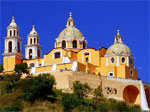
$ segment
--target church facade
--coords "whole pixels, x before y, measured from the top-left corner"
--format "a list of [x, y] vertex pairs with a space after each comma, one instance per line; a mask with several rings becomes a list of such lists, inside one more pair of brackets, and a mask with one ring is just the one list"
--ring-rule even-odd
[[[114, 38], [114, 44], [109, 47], [108, 49], [104, 48], [98, 49], [88, 47], [88, 43], [86, 39], [80, 30], [76, 28], [74, 20], [71, 12], [67, 21], [66, 28], [62, 30], [56, 39], [53, 49], [42, 57], [42, 48], [40, 45], [40, 37], [37, 32], [34, 23], [32, 29], [28, 36], [27, 40], [27, 44], [25, 47], [25, 59], [23, 58], [22, 49], [22, 40], [19, 34], [19, 28], [12, 16], [12, 21], [7, 28], [7, 36], [5, 39], [5, 49], [3, 54], [4, 56], [3, 60], [4, 68], [4, 72], [5, 74], [14, 72], [15, 64], [19, 64], [23, 62], [27, 63], [29, 70], [30, 74], [35, 75], [35, 76], [39, 74], [46, 73], [50, 73], [54, 75], [56, 79], [57, 85], [56, 87], [62, 89], [67, 89], [71, 88], [71, 86], [73, 79], [79, 80], [84, 83], [86, 79], [88, 83], [94, 84], [94, 82], [92, 83], [92, 76], [96, 83], [96, 79], [100, 80], [96, 84], [97, 86], [100, 85], [102, 86], [106, 96], [109, 97], [124, 100], [127, 102], [141, 105], [143, 109], [148, 109], [148, 105], [150, 105], [150, 101], [148, 100], [150, 97], [150, 91], [148, 86], [141, 81], [137, 80], [138, 76], [138, 72], [135, 68], [134, 63], [134, 58], [130, 49], [127, 45], [125, 45], [122, 39], [122, 35], [120, 34], [120, 30], [117, 30], [116, 36]], [[108, 84], [112, 85], [110, 84], [113, 83], [114, 87], [119, 84], [118, 89], [121, 93], [115, 92], [118, 90], [108, 88]], [[66, 77], [69, 77], [63, 80], [59, 76], [63, 77], [66, 75], [63, 73], [69, 74], [73, 74]], [[78, 72], [84, 80], [82, 80], [80, 78], [76, 78], [80, 75], [73, 75]], [[106, 94], [110, 92], [111, 93], [115, 93], [113, 96]], [[122, 83], [118, 82], [118, 83], [115, 82], [122, 80]], [[60, 74], [62, 75], [57, 76], [56, 73]], [[60, 73], [65, 70], [67, 72]], [[86, 78], [91, 77], [90, 80]], [[127, 87], [126, 92], [124, 89]], [[134, 84], [133, 82], [139, 82]], [[117, 93], [120, 95], [118, 97]], [[60, 83], [64, 81], [64, 83]], [[144, 100], [144, 104], [142, 103]]]

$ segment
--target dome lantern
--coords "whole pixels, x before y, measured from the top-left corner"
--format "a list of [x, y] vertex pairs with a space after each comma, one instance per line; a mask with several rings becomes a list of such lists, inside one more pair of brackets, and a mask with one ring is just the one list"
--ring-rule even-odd
[[69, 18], [68, 18], [66, 27], [74, 27], [75, 26], [74, 21], [74, 19], [72, 17], [72, 12], [70, 12]]
[[117, 33], [116, 37], [115, 35], [115, 40], [114, 44], [119, 43], [123, 43], [122, 38], [122, 36], [120, 34], [120, 30], [118, 28]]

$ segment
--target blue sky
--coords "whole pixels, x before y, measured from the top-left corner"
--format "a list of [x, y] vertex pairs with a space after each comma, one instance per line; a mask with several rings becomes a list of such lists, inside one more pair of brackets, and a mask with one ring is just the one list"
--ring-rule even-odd
[[1, 14], [0, 22], [1, 20], [0, 29], [0, 37], [1, 41], [0, 44], [0, 63], [2, 63], [2, 54], [4, 47], [4, 39], [6, 36], [6, 29], [11, 21], [12, 14], [12, 10], [14, 10], [15, 20], [18, 25], [19, 25], [20, 29], [20, 37], [23, 38], [23, 52], [25, 51], [24, 47], [27, 43], [27, 36], [32, 28], [32, 21], [35, 20], [35, 27], [38, 32], [40, 36], [40, 43], [42, 47], [43, 45], [43, 50], [42, 54], [49, 52], [53, 47], [54, 49], [54, 44], [55, 40], [59, 34], [66, 26], [66, 22], [69, 16], [69, 12], [71, 11], [75, 20], [75, 24], [78, 29], [83, 33], [88, 42], [88, 47], [93, 47], [97, 49], [101, 46], [108, 48], [109, 46], [113, 44], [114, 40], [114, 36], [117, 32], [117, 26], [120, 30], [120, 32], [123, 37], [123, 42], [131, 49], [132, 53], [135, 58], [135, 67], [139, 72], [139, 77], [146, 82], [150, 82], [149, 61], [149, 2], [143, 1], [130, 1], [126, 2], [116, 1], [106, 1], [108, 2], [100, 1], [88, 1], [84, 2], [84, 1], [80, 2], [80, 1], [76, 2], [62, 1], [64, 2], [58, 1], [49, 1], [45, 2], [35, 1], [22, 2], [12, 1], [14, 2], [8, 1], [1, 1], [1, 6], [0, 10]]

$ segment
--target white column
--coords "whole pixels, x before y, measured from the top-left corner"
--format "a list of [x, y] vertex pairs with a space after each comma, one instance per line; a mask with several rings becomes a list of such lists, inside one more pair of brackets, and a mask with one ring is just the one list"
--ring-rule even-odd
[[80, 48], [80, 42], [78, 40], [78, 45], [77, 43], [79, 50]]
[[12, 40], [12, 50], [16, 49], [15, 48], [15, 42], [16, 41]]
[[7, 50], [7, 41], [5, 39], [5, 50]]
[[108, 57], [106, 57], [106, 66], [108, 66]]
[[68, 41], [66, 41], [66, 48], [68, 48]]
[[129, 68], [129, 57], [127, 55], [127, 65]]
[[115, 66], [119, 66], [120, 65], [119, 60], [119, 56], [117, 56], [117, 65]]

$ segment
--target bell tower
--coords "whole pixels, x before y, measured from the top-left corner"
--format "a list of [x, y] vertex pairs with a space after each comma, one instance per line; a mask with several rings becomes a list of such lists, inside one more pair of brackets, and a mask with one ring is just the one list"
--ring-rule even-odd
[[5, 49], [3, 54], [4, 56], [3, 60], [4, 66], [4, 72], [12, 72], [14, 70], [15, 66], [15, 64], [19, 64], [21, 63], [23, 59], [22, 49], [21, 45], [22, 47], [22, 38], [19, 37], [19, 28], [15, 22], [14, 16], [12, 16], [12, 20], [8, 27], [7, 28], [7, 37], [5, 37]]
[[36, 30], [35, 31], [35, 27], [34, 22], [32, 28], [32, 29], [29, 35], [28, 34], [28, 39], [27, 43], [28, 43], [25, 47], [25, 58], [27, 59], [31, 59], [40, 58], [42, 53], [42, 48], [39, 43], [39, 36]]

